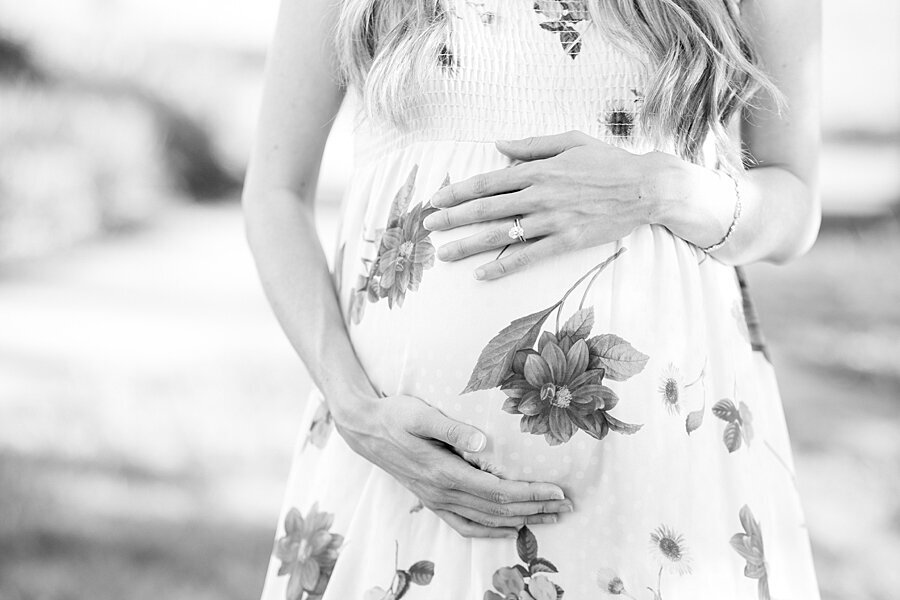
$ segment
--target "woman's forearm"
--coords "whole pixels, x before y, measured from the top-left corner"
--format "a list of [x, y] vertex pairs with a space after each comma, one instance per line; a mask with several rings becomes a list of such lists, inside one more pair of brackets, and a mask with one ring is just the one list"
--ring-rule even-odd
[[244, 203], [246, 234], [265, 293], [280, 324], [292, 345], [306, 366], [315, 385], [321, 390], [337, 420], [354, 429], [354, 416], [366, 412], [359, 410], [359, 403], [374, 396], [374, 391], [354, 351], [348, 336], [333, 283], [316, 229], [312, 203], [303, 200], [290, 191], [278, 191], [259, 196], [245, 194]]
[[[741, 265], [761, 261], [781, 263], [802, 255], [811, 247], [817, 236], [821, 215], [817, 189], [794, 174], [787, 168], [779, 166], [767, 166], [747, 169], [738, 178], [742, 214], [726, 244], [712, 253], [716, 258], [728, 264]], [[677, 236], [702, 247], [707, 247], [719, 241], [728, 229], [734, 216], [735, 189], [732, 180], [704, 167], [673, 157], [657, 158], [669, 164], [658, 172], [663, 173], [656, 186], [657, 204], [650, 221], [665, 226]]]

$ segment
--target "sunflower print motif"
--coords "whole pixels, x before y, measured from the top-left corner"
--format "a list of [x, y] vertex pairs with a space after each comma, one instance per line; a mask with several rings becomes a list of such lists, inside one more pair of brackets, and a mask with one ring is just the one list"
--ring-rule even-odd
[[598, 569], [596, 581], [600, 591], [600, 598], [619, 598], [635, 600], [639, 597], [646, 597], [645, 589], [652, 594], [652, 600], [663, 600], [663, 575], [681, 576], [690, 575], [692, 571], [692, 557], [684, 536], [666, 524], [662, 524], [649, 533], [649, 552], [658, 569], [655, 585], [638, 586], [642, 592], [633, 592], [631, 585], [625, 581], [618, 571], [608, 567]]
[[[607, 266], [622, 255], [626, 248], [621, 248], [609, 258], [589, 271], [570, 288], [557, 303], [539, 312], [517, 319], [495, 336], [482, 351], [463, 393], [499, 387], [507, 397], [502, 408], [505, 412], [521, 415], [520, 428], [522, 432], [544, 436], [550, 446], [567, 443], [579, 429], [601, 441], [611, 430], [621, 434], [633, 434], [642, 427], [638, 424], [628, 424], [609, 413], [619, 404], [619, 397], [604, 381], [623, 381], [642, 371], [649, 358], [619, 336], [609, 333], [591, 336], [594, 324], [594, 307], [583, 308], [591, 286]], [[560, 327], [560, 316], [568, 297], [590, 276], [578, 308]], [[541, 331], [542, 326], [556, 310], [556, 331]]]
[[[405, 183], [397, 192], [392, 202], [386, 227], [377, 231], [374, 239], [364, 240], [377, 246], [378, 250], [375, 259], [362, 259], [367, 271], [360, 275], [356, 286], [352, 292], [349, 306], [350, 320], [355, 324], [359, 324], [363, 317], [366, 302], [375, 303], [387, 298], [388, 308], [401, 307], [408, 291], [416, 291], [421, 283], [424, 271], [433, 267], [435, 260], [435, 249], [430, 237], [430, 233], [423, 225], [424, 219], [438, 209], [420, 202], [410, 207], [418, 166], [414, 164]], [[448, 174], [440, 187], [450, 184]]]

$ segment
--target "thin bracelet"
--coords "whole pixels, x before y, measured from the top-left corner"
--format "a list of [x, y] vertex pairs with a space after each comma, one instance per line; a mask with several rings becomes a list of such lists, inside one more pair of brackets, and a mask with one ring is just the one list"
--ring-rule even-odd
[[738, 220], [740, 219], [742, 207], [738, 180], [728, 172], [722, 171], [722, 173], [729, 177], [733, 181], [735, 192], [735, 204], [733, 218], [729, 227], [724, 236], [717, 242], [707, 247], [701, 249], [703, 252], [708, 254], [722, 247], [729, 239], [736, 227]]

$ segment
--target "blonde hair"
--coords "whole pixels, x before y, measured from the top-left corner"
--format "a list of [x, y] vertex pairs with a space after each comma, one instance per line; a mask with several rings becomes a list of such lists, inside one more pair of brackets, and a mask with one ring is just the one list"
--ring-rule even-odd
[[[671, 138], [680, 157], [700, 163], [704, 141], [711, 131], [718, 154], [735, 169], [734, 143], [727, 132], [732, 119], [742, 108], [756, 106], [753, 99], [761, 91], [767, 91], [779, 112], [784, 102], [780, 92], [761, 67], [751, 39], [739, 16], [735, 0], [562, 0], [569, 9], [584, 12], [617, 44], [635, 43], [648, 52], [653, 61], [653, 71], [636, 119], [642, 130], [655, 142]], [[450, 24], [443, 0], [343, 0], [335, 34], [341, 82], [355, 85], [361, 92], [365, 112], [403, 126], [405, 102], [428, 75], [445, 66]], [[539, 0], [551, 4], [560, 0]]]

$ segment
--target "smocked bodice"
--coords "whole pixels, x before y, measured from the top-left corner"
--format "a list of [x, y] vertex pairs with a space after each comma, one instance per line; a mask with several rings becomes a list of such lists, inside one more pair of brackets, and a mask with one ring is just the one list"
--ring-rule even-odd
[[445, 53], [435, 59], [443, 65], [425, 80], [421, 89], [408, 95], [407, 124], [401, 128], [358, 114], [355, 133], [357, 162], [364, 163], [414, 142], [451, 140], [483, 142], [550, 134], [577, 129], [608, 142], [642, 153], [653, 149], [636, 122], [652, 67], [648, 53], [639, 47], [614, 42], [586, 12], [574, 12], [577, 4], [546, 0], [535, 2], [528, 0], [451, 0], [446, 17], [450, 23], [450, 40]]

